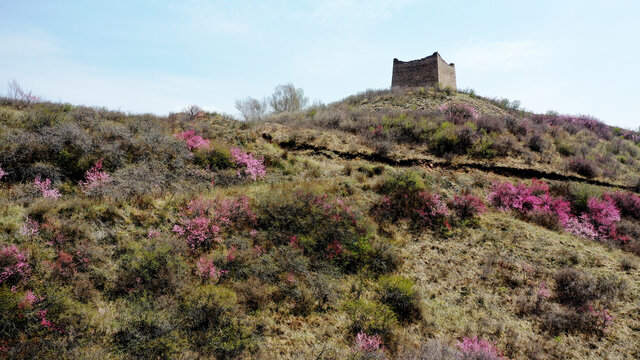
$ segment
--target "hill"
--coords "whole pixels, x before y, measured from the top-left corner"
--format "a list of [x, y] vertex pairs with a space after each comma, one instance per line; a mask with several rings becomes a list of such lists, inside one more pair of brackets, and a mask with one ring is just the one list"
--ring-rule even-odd
[[637, 132], [610, 127], [589, 117], [531, 114], [512, 103], [434, 89], [415, 89], [400, 91], [372, 91], [299, 112], [270, 115], [262, 122], [248, 123], [196, 109], [164, 117], [50, 103], [26, 104], [4, 98], [0, 105], [0, 358], [132, 358], [415, 359], [627, 359], [640, 357], [640, 195], [640, 138]]

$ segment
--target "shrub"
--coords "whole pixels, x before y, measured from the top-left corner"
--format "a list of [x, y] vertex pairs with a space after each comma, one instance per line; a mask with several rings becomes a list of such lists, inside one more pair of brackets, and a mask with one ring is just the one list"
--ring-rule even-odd
[[413, 282], [409, 279], [401, 276], [392, 275], [381, 278], [379, 283], [380, 287], [379, 294], [381, 303], [388, 305], [396, 314], [399, 320], [407, 322], [421, 319], [420, 297], [414, 288]]
[[185, 239], [190, 247], [194, 252], [198, 248], [208, 249], [215, 244], [222, 241], [219, 236], [222, 231], [229, 231], [245, 229], [256, 224], [256, 217], [249, 205], [249, 199], [243, 196], [238, 198], [217, 199], [213, 200], [192, 199], [186, 207], [184, 207], [180, 215], [179, 224], [174, 225], [173, 231]]
[[119, 272], [116, 280], [113, 286], [112, 292], [116, 295], [121, 295], [132, 294], [136, 295], [148, 293], [154, 295], [171, 294], [181, 285], [180, 280], [185, 275], [186, 265], [181, 256], [177, 255], [174, 248], [153, 241], [149, 245], [131, 244], [125, 253], [119, 258]]
[[431, 139], [430, 147], [435, 154], [439, 155], [443, 155], [451, 153], [456, 153], [458, 145], [458, 137], [457, 137], [454, 124], [450, 122], [443, 122], [437, 129], [433, 135]]
[[235, 164], [244, 167], [244, 171], [242, 172], [238, 169], [238, 176], [241, 177], [244, 175], [248, 176], [255, 181], [259, 178], [263, 178], [266, 174], [265, 166], [263, 164], [264, 158], [254, 158], [252, 154], [246, 153], [242, 151], [238, 148], [231, 148], [230, 151], [232, 157]]
[[558, 227], [558, 223], [564, 226], [572, 217], [570, 213], [570, 204], [561, 198], [555, 198], [550, 195], [548, 185], [544, 182], [533, 179], [529, 186], [521, 183], [516, 186], [508, 182], [502, 183], [494, 183], [488, 196], [488, 200], [495, 206], [502, 210], [515, 210], [525, 217], [554, 229]]
[[232, 160], [230, 151], [228, 149], [217, 144], [213, 144], [208, 148], [203, 148], [199, 149], [194, 152], [194, 162], [201, 167], [206, 169], [217, 170], [226, 169], [232, 166]]
[[43, 197], [46, 198], [51, 198], [56, 199], [60, 197], [61, 195], [57, 189], [53, 188], [51, 188], [51, 180], [47, 178], [46, 180], [42, 181], [41, 181], [40, 177], [38, 177], [34, 180], [34, 184], [41, 192]]
[[467, 220], [472, 219], [477, 216], [485, 212], [486, 208], [482, 200], [479, 198], [469, 194], [459, 195], [454, 196], [454, 199], [449, 202], [449, 207], [456, 215], [459, 219], [463, 220]]
[[4, 246], [0, 251], [0, 284], [7, 283], [10, 287], [26, 281], [30, 277], [32, 268], [28, 261], [28, 257], [26, 252], [20, 251], [16, 245]]
[[540, 134], [536, 133], [532, 135], [531, 135], [527, 141], [527, 146], [533, 151], [538, 152], [542, 152], [548, 148], [548, 143], [544, 136]]
[[6, 175], [8, 175], [8, 171], [7, 173], [2, 167], [0, 163], [0, 180]]
[[592, 161], [585, 158], [581, 157], [574, 156], [568, 160], [567, 165], [567, 169], [585, 177], [590, 179], [595, 177], [599, 175], [600, 171], [597, 165]]
[[462, 353], [462, 360], [499, 360], [504, 358], [495, 345], [486, 340], [475, 337], [466, 337], [456, 343], [456, 345]]
[[347, 271], [356, 270], [366, 265], [371, 260], [372, 247], [370, 242], [371, 230], [363, 223], [361, 215], [356, 212], [340, 198], [330, 198], [326, 195], [317, 195], [307, 192], [296, 191], [272, 193], [258, 203], [258, 228], [264, 230], [267, 239], [276, 245], [287, 245], [300, 249], [305, 256], [315, 261], [335, 263]]
[[588, 334], [593, 334], [602, 337], [607, 331], [614, 318], [605, 310], [596, 310], [590, 306], [583, 308], [566, 308], [555, 306], [547, 310], [542, 317], [543, 328], [555, 335], [563, 333], [573, 333], [578, 332]]
[[554, 276], [556, 283], [556, 292], [555, 299], [560, 303], [577, 307], [583, 306], [595, 300], [606, 301], [610, 301], [616, 298], [626, 287], [626, 283], [614, 276], [595, 278], [587, 274], [572, 268], [566, 268], [558, 271]]
[[173, 135], [177, 138], [185, 141], [188, 148], [191, 150], [203, 148], [207, 148], [209, 146], [210, 140], [204, 139], [200, 135], [196, 135], [195, 130], [189, 130]]
[[478, 113], [475, 108], [469, 105], [460, 103], [452, 103], [448, 104], [443, 104], [437, 109], [444, 114], [446, 121], [450, 122], [454, 124], [462, 124], [470, 120], [478, 119]]
[[383, 194], [389, 195], [395, 193], [399, 193], [403, 192], [407, 193], [411, 193], [424, 190], [425, 186], [419, 174], [413, 171], [403, 171], [394, 174], [386, 179], [377, 186], [377, 191]]
[[96, 187], [99, 187], [110, 181], [110, 175], [102, 170], [103, 163], [101, 159], [96, 162], [92, 168], [88, 170], [85, 174], [84, 180], [79, 183], [84, 192], [89, 191]]
[[381, 337], [378, 335], [369, 335], [363, 332], [359, 332], [356, 337], [355, 342], [355, 348], [357, 352], [373, 353], [378, 351], [384, 349], [383, 343]]
[[372, 335], [381, 335], [386, 344], [391, 336], [394, 328], [397, 324], [397, 319], [395, 314], [388, 306], [372, 301], [359, 299], [348, 301], [345, 306], [348, 315], [351, 321], [350, 331], [354, 334], [362, 332]]
[[605, 197], [610, 199], [614, 202], [617, 209], [619, 209], [621, 216], [631, 219], [640, 220], [640, 196], [629, 192], [616, 192], [614, 193], [608, 194], [607, 193]]

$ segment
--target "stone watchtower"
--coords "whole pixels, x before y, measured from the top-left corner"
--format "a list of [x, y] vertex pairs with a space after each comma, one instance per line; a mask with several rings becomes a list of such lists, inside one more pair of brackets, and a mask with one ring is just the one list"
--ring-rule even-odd
[[399, 60], [394, 57], [392, 80], [392, 87], [430, 87], [439, 83], [444, 87], [449, 87], [455, 90], [457, 89], [456, 84], [455, 66], [453, 63], [449, 64], [444, 61], [437, 51], [430, 56], [421, 59], [405, 62]]

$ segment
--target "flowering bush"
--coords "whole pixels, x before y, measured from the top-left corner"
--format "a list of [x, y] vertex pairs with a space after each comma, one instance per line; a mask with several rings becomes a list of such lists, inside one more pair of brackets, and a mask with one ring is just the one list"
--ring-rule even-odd
[[21, 252], [16, 245], [10, 245], [0, 249], [0, 284], [6, 283], [10, 285], [15, 285], [27, 279], [31, 273], [31, 267], [27, 260], [27, 256], [26, 252]]
[[3, 170], [1, 166], [0, 167], [0, 181], [5, 175], [9, 174], [7, 172]]
[[35, 187], [36, 186], [40, 190], [44, 198], [52, 198], [56, 199], [60, 197], [61, 195], [57, 189], [53, 188], [51, 188], [51, 180], [47, 178], [43, 181], [42, 182], [39, 176], [34, 180]]
[[173, 231], [185, 238], [193, 251], [199, 247], [209, 247], [213, 244], [223, 242], [219, 235], [222, 230], [228, 230], [245, 228], [248, 226], [255, 226], [257, 220], [255, 215], [249, 205], [249, 199], [245, 196], [234, 199], [223, 199], [211, 200], [193, 199], [182, 212], [181, 217], [178, 224], [173, 227]]
[[226, 270], [221, 270], [215, 267], [213, 260], [205, 258], [204, 256], [199, 258], [196, 267], [196, 271], [197, 275], [204, 279], [209, 279], [215, 282], [219, 281], [219, 278], [229, 272]]
[[30, 290], [26, 290], [28, 291], [25, 293], [24, 297], [18, 305], [19, 310], [20, 309], [26, 309], [30, 308], [35, 304], [41, 300]]
[[449, 208], [462, 220], [471, 219], [485, 212], [486, 208], [482, 200], [479, 198], [469, 194], [458, 196], [457, 194], [449, 203]]
[[394, 222], [403, 219], [409, 220], [418, 227], [426, 227], [437, 228], [444, 225], [450, 227], [447, 219], [449, 212], [445, 203], [439, 195], [426, 191], [405, 193], [407, 192], [397, 191], [388, 196], [383, 196], [380, 202], [374, 206], [372, 210], [376, 216], [383, 220]]
[[355, 347], [356, 351], [365, 352], [374, 352], [378, 350], [384, 349], [382, 338], [378, 335], [369, 335], [361, 331], [357, 335], [355, 341]]
[[[244, 152], [238, 148], [232, 147], [230, 150], [233, 162], [237, 165], [244, 166], [244, 175], [248, 176], [254, 181], [259, 178], [263, 178], [266, 174], [265, 166], [263, 164], [263, 158], [254, 158], [252, 154]], [[243, 173], [238, 169], [238, 176], [242, 178]]]
[[498, 360], [504, 358], [498, 349], [494, 345], [488, 341], [475, 336], [473, 337], [464, 337], [462, 341], [458, 341], [456, 345], [462, 353], [462, 358], [466, 360]]
[[460, 103], [452, 103], [448, 104], [443, 104], [437, 109], [444, 114], [446, 121], [456, 124], [462, 124], [470, 120], [478, 118], [478, 113], [476, 109], [472, 106]]
[[571, 218], [570, 209], [570, 203], [560, 198], [554, 198], [550, 195], [548, 185], [544, 182], [533, 179], [529, 186], [523, 183], [516, 185], [507, 182], [503, 183], [493, 183], [492, 190], [488, 196], [488, 200], [495, 206], [504, 211], [510, 210], [514, 210], [523, 215], [547, 215], [556, 217], [559, 222], [563, 225]]
[[617, 234], [616, 228], [616, 224], [620, 219], [620, 213], [611, 199], [605, 196], [605, 198], [601, 200], [594, 198], [588, 199], [588, 206], [589, 212], [588, 217], [591, 223], [597, 231], [599, 235], [602, 239], [615, 240], [620, 240]]
[[25, 221], [19, 231], [22, 236], [29, 237], [37, 236], [39, 232], [39, 223], [32, 219], [27, 215], [25, 218]]
[[607, 197], [613, 201], [620, 212], [620, 215], [631, 219], [640, 220], [640, 196], [629, 192], [616, 192], [614, 193], [606, 194]]
[[94, 188], [99, 187], [103, 185], [111, 180], [110, 175], [106, 172], [102, 171], [102, 165], [103, 167], [102, 158], [94, 164], [94, 166], [85, 173], [84, 180], [79, 183], [83, 191], [88, 191]]
[[210, 140], [204, 139], [200, 135], [196, 135], [195, 130], [189, 130], [173, 135], [177, 138], [185, 140], [187, 147], [191, 150], [208, 147], [210, 143]]

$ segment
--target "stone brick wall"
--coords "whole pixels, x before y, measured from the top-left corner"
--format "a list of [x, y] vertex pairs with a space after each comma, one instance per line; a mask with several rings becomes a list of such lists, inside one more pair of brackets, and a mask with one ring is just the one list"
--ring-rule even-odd
[[452, 64], [447, 64], [440, 56], [437, 52], [432, 55], [421, 59], [405, 62], [395, 59], [393, 64], [392, 83], [392, 87], [402, 86], [403, 87], [429, 87], [439, 83], [446, 87], [450, 87], [456, 90], [455, 66]]

